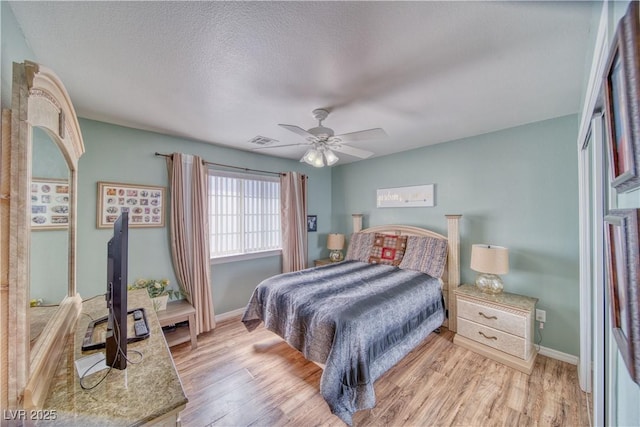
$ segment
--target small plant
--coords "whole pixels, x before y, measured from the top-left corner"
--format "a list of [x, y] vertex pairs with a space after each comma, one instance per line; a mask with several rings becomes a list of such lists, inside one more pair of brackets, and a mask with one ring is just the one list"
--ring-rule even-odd
[[142, 289], [146, 289], [149, 295], [149, 297], [154, 298], [166, 295], [168, 295], [170, 299], [176, 299], [180, 296], [187, 296], [182, 290], [175, 290], [168, 287], [170, 283], [168, 279], [138, 279], [133, 284], [128, 286], [128, 290]]

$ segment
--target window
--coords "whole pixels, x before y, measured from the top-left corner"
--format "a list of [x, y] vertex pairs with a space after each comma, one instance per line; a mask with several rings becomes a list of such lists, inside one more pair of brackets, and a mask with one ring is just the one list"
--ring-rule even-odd
[[249, 254], [267, 254], [272, 251], [281, 249], [280, 194], [280, 183], [278, 178], [209, 170], [209, 203], [210, 245], [211, 259]]

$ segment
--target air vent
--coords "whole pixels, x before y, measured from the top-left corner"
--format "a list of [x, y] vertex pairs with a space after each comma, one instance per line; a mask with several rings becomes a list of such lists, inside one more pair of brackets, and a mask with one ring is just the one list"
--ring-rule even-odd
[[258, 135], [249, 141], [251, 143], [257, 145], [264, 146], [272, 144], [275, 142], [279, 142], [277, 140], [262, 136]]

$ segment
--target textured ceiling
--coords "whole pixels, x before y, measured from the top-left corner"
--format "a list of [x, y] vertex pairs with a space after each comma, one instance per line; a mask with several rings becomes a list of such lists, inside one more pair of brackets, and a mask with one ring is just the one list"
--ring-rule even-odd
[[[294, 124], [306, 129], [317, 125], [310, 112], [317, 107], [332, 111], [323, 124], [339, 134], [377, 127], [385, 128], [388, 139], [351, 143], [355, 147], [370, 150], [378, 156], [574, 113], [579, 110], [588, 62], [593, 10], [599, 4], [585, 2], [9, 2], [37, 61], [56, 71], [66, 85], [79, 115], [87, 118], [194, 139], [244, 150], [256, 147], [247, 141], [259, 135], [279, 140], [275, 145], [305, 142], [298, 136], [279, 127], [278, 123]], [[262, 149], [261, 153], [297, 159], [304, 153], [304, 147]], [[341, 154], [341, 164], [358, 159]]]

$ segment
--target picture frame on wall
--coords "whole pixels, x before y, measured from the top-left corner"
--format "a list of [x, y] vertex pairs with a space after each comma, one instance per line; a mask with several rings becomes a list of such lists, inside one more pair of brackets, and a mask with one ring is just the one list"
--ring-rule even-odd
[[32, 178], [31, 183], [31, 214], [30, 222], [32, 230], [44, 230], [67, 229], [69, 224], [69, 203], [70, 199], [69, 186], [69, 181], [64, 179], [44, 178]]
[[611, 315], [611, 330], [631, 377], [636, 383], [640, 384], [640, 252], [640, 209], [621, 209], [613, 210], [605, 217], [606, 279], [607, 296]]
[[435, 206], [434, 189], [434, 184], [427, 184], [423, 185], [419, 185], [400, 187], [376, 189], [376, 207], [378, 208], [433, 207]]
[[310, 232], [317, 232], [317, 215], [308, 215], [307, 218], [307, 231]]
[[129, 212], [129, 227], [141, 228], [164, 227], [166, 206], [165, 195], [165, 187], [159, 186], [128, 184], [112, 182], [98, 182], [97, 201], [97, 228], [111, 228], [121, 213], [125, 210]]
[[607, 133], [607, 145], [609, 160], [609, 176], [611, 186], [619, 192], [624, 192], [640, 187], [640, 82], [640, 55], [638, 42], [635, 35], [640, 34], [640, 19], [638, 15], [638, 6], [636, 2], [632, 2], [627, 12], [618, 25], [607, 64], [604, 81], [605, 109], [605, 118]]

